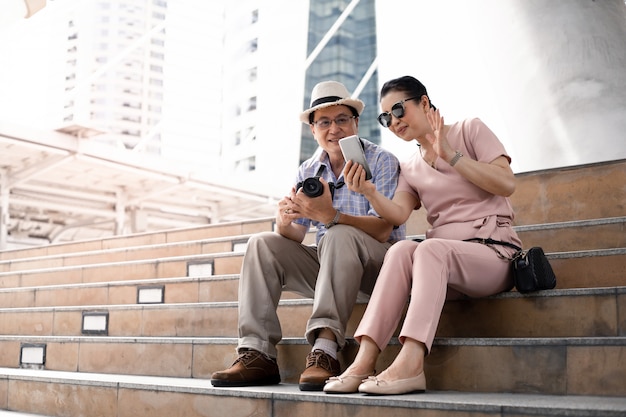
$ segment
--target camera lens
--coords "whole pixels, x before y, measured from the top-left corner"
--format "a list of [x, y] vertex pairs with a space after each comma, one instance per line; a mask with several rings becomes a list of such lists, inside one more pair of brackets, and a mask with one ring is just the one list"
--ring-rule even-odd
[[310, 177], [303, 181], [302, 187], [304, 194], [310, 197], [317, 197], [323, 194], [324, 189], [322, 184], [317, 177]]

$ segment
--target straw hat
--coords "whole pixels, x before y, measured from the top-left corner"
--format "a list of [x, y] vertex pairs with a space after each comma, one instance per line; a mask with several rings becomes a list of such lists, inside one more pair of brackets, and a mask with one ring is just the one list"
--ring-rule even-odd
[[358, 115], [360, 115], [366, 105], [361, 100], [351, 98], [349, 92], [343, 84], [335, 81], [325, 81], [317, 84], [313, 89], [311, 96], [310, 108], [301, 113], [300, 119], [303, 123], [308, 124], [310, 123], [309, 116], [311, 113], [319, 109], [335, 105], [344, 105], [349, 106], [355, 109]]

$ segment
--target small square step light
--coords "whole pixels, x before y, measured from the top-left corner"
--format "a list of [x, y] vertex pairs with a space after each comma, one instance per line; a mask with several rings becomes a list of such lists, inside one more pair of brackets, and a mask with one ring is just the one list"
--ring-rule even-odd
[[100, 312], [90, 312], [84, 311], [82, 319], [82, 334], [108, 335], [108, 323], [109, 315], [108, 311]]
[[244, 239], [246, 240], [237, 240], [232, 242], [232, 251], [235, 252], [244, 252], [247, 246], [248, 240], [249, 239]]
[[187, 262], [187, 277], [196, 277], [213, 276], [213, 260], [208, 261], [196, 262]]
[[164, 286], [139, 286], [137, 289], [137, 304], [153, 304], [164, 303]]
[[25, 343], [21, 345], [20, 356], [20, 366], [24, 368], [43, 369], [45, 364], [46, 356], [46, 344], [35, 344]]

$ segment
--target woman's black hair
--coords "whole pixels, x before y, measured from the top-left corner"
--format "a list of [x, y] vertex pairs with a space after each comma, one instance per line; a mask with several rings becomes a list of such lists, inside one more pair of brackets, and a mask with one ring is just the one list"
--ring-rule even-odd
[[417, 79], [411, 76], [404, 76], [393, 79], [386, 82], [381, 89], [380, 97], [382, 98], [387, 94], [392, 91], [406, 92], [409, 97], [417, 97], [421, 98], [424, 94], [429, 98], [430, 108], [436, 109], [429, 97], [425, 86]]

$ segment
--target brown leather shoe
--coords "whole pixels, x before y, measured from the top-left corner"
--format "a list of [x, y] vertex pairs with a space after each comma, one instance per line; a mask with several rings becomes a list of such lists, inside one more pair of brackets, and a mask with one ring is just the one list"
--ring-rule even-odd
[[238, 387], [279, 384], [281, 381], [277, 361], [258, 351], [250, 349], [242, 350], [231, 367], [225, 370], [213, 373], [211, 377], [211, 384], [216, 387]]
[[336, 376], [340, 374], [340, 362], [321, 350], [317, 349], [307, 355], [307, 362], [305, 371], [301, 374], [299, 382], [299, 389], [303, 391], [322, 391], [326, 381], [331, 377]]

